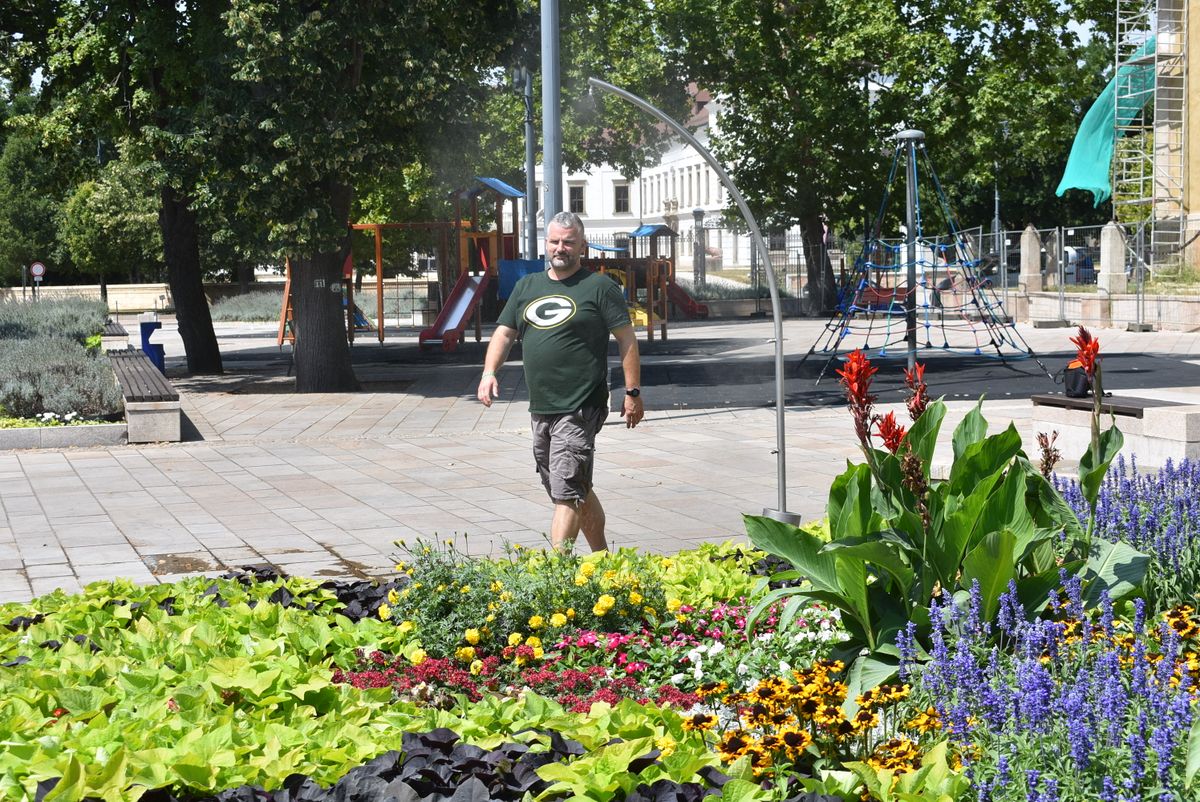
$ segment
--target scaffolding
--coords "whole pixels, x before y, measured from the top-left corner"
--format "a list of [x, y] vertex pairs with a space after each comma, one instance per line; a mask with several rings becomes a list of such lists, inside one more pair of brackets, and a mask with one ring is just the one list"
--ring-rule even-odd
[[[1115, 218], [1134, 226], [1136, 236], [1129, 239], [1133, 265], [1151, 270], [1170, 261], [1182, 246], [1185, 220], [1184, 197], [1186, 66], [1186, 33], [1188, 0], [1117, 0], [1115, 51], [1115, 140], [1112, 183]], [[1146, 243], [1149, 247], [1133, 248], [1134, 241]]]

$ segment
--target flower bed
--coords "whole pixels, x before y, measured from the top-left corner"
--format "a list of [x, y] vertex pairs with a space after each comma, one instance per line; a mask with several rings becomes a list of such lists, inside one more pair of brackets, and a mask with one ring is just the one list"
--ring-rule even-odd
[[[583, 556], [514, 548], [500, 559], [471, 558], [450, 542], [405, 544], [396, 580], [381, 585], [286, 579], [262, 571], [142, 589], [118, 580], [0, 610], [0, 798], [43, 800], [342, 800], [447, 799], [732, 800], [1052, 802], [1197, 799], [1200, 727], [1196, 718], [1199, 625], [1189, 605], [1198, 589], [1179, 546], [1195, 541], [1196, 470], [1184, 465], [1149, 480], [1110, 466], [1121, 434], [1097, 426], [1074, 489], [1056, 490], [1052, 438], [1046, 435], [1036, 467], [1012, 429], [991, 436], [978, 408], [953, 433], [955, 464], [944, 482], [927, 471], [945, 407], [928, 399], [920, 368], [908, 374], [910, 427], [873, 410], [870, 361], [856, 353], [841, 372], [865, 458], [832, 483], [826, 525], [798, 528], [748, 516], [749, 537], [762, 551], [724, 543], [664, 557], [627, 550]], [[1098, 342], [1080, 333], [1077, 343], [1098, 374]]]

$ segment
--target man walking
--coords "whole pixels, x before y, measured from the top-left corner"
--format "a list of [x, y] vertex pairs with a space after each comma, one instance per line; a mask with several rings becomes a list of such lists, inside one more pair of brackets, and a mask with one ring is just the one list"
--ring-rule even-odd
[[522, 339], [524, 368], [532, 421], [534, 457], [540, 477], [555, 507], [550, 531], [552, 546], [560, 552], [571, 548], [581, 528], [592, 551], [607, 549], [604, 511], [592, 488], [595, 438], [608, 414], [609, 400], [607, 353], [609, 332], [617, 340], [624, 375], [625, 397], [621, 414], [632, 429], [645, 417], [640, 391], [640, 356], [627, 305], [618, 285], [608, 277], [582, 269], [580, 259], [586, 248], [584, 226], [578, 215], [561, 211], [548, 222], [546, 237], [547, 271], [521, 278], [506, 303], [488, 348], [476, 397], [488, 408], [499, 395], [498, 372], [518, 335]]

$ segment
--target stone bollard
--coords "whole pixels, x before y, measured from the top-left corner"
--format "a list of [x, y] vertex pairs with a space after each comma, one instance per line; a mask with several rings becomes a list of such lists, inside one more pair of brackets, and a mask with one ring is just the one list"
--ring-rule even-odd
[[1102, 230], [1100, 238], [1100, 268], [1097, 278], [1098, 287], [1110, 295], [1126, 293], [1127, 289], [1127, 276], [1125, 271], [1126, 247], [1123, 230], [1114, 222], [1110, 222]]
[[1041, 242], [1039, 234], [1033, 225], [1029, 224], [1022, 233], [1020, 243], [1020, 272], [1019, 281], [1027, 293], [1040, 292], [1043, 288], [1043, 282], [1041, 270]]

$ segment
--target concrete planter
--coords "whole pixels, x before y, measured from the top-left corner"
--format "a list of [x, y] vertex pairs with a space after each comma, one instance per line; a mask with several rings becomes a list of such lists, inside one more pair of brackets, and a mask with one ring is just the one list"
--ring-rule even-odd
[[127, 423], [117, 423], [76, 426], [37, 427], [8, 429], [0, 429], [0, 450], [43, 448], [97, 447], [125, 444], [127, 440]]

